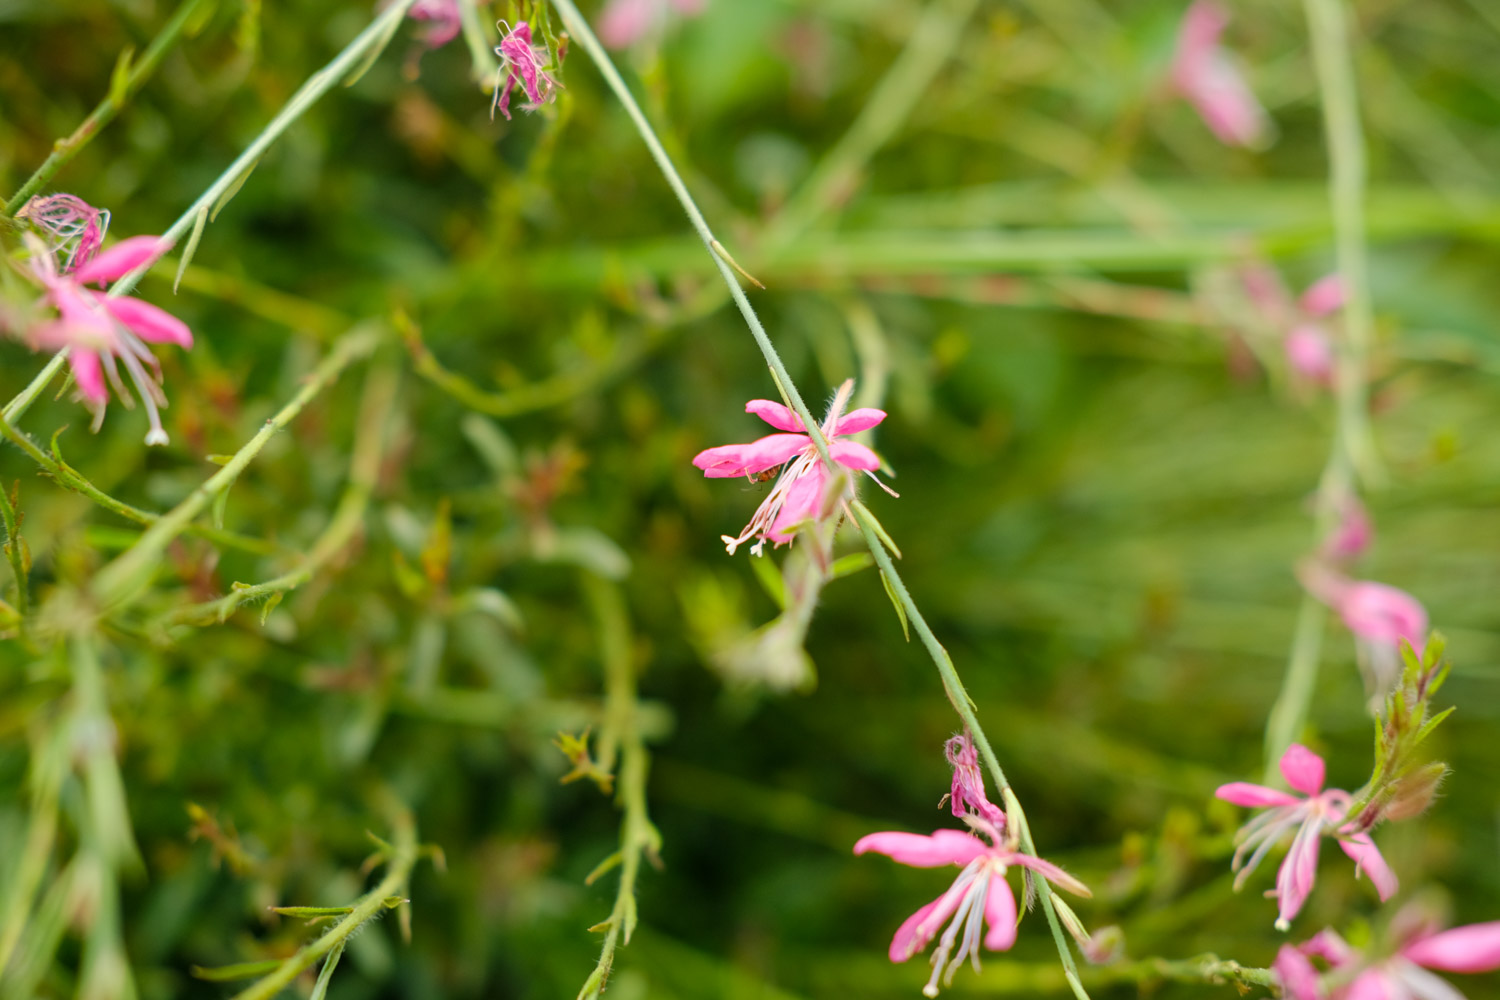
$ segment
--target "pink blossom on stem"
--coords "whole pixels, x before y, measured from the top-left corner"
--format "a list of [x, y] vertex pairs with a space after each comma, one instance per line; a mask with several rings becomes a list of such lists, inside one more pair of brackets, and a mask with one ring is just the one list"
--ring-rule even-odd
[[[730, 554], [751, 538], [758, 539], [750, 551], [759, 556], [767, 539], [777, 546], [790, 542], [797, 527], [819, 518], [829, 499], [827, 490], [833, 480], [800, 420], [788, 407], [769, 400], [750, 400], [745, 409], [784, 433], [768, 435], [748, 444], [726, 445], [703, 450], [691, 461], [709, 478], [753, 477], [782, 466], [786, 468], [739, 537], [721, 536]], [[843, 437], [877, 426], [888, 415], [880, 409], [861, 408], [844, 415], [842, 411], [854, 384], [850, 380], [841, 387], [821, 427], [833, 462], [847, 470], [864, 472], [872, 478], [881, 461], [869, 447]]]
[[1298, 574], [1309, 593], [1336, 611], [1356, 638], [1362, 668], [1366, 669], [1373, 699], [1382, 700], [1400, 676], [1400, 642], [1405, 639], [1420, 658], [1424, 648], [1429, 624], [1424, 606], [1408, 593], [1392, 586], [1371, 581], [1355, 581], [1324, 565], [1314, 563], [1301, 567]]
[[1373, 539], [1373, 523], [1362, 503], [1354, 495], [1346, 495], [1339, 504], [1339, 520], [1334, 530], [1322, 544], [1319, 551], [1326, 558], [1341, 562], [1352, 560], [1363, 554]]
[[547, 71], [550, 61], [550, 53], [547, 46], [533, 43], [530, 25], [520, 20], [512, 30], [503, 21], [498, 23], [502, 32], [501, 43], [494, 49], [502, 62], [497, 76], [495, 94], [491, 112], [492, 120], [496, 109], [510, 121], [509, 100], [513, 89], [518, 82], [530, 102], [521, 106], [529, 112], [556, 98], [555, 89], [561, 86]]
[[436, 49], [453, 40], [461, 30], [460, 0], [418, 0], [408, 9], [408, 18], [428, 23], [420, 35], [420, 39], [427, 49]]
[[99, 251], [111, 220], [108, 210], [96, 209], [70, 193], [32, 197], [16, 214], [16, 219], [25, 221], [54, 238], [53, 251], [59, 251], [71, 243], [62, 270], [69, 273], [88, 263]]
[[146, 343], [173, 343], [187, 350], [194, 343], [191, 331], [181, 320], [139, 298], [109, 295], [83, 287], [89, 283], [111, 281], [160, 256], [170, 245], [158, 237], [138, 236], [120, 242], [69, 274], [59, 273], [52, 253], [33, 237], [29, 237], [31, 272], [44, 289], [43, 301], [57, 311], [57, 317], [39, 324], [28, 333], [34, 347], [56, 350], [68, 347], [70, 365], [83, 400], [95, 413], [95, 430], [103, 418], [110, 385], [125, 406], [134, 405], [118, 374], [121, 366], [128, 373], [146, 410], [151, 427], [145, 442], [151, 445], [167, 444], [168, 438], [160, 422], [158, 407], [167, 406], [160, 385], [160, 365]]
[[[1328, 929], [1300, 946], [1283, 945], [1272, 967], [1291, 1000], [1462, 1000], [1462, 995], [1430, 970], [1475, 974], [1500, 969], [1500, 920], [1440, 931], [1426, 920], [1418, 922], [1388, 957], [1369, 959]], [[1311, 959], [1320, 958], [1330, 967], [1327, 974], [1320, 972]], [[1393, 922], [1393, 927], [1407, 915], [1405, 909]]]
[[1214, 794], [1219, 798], [1241, 806], [1267, 810], [1249, 821], [1236, 835], [1237, 847], [1231, 868], [1238, 873], [1233, 887], [1238, 892], [1258, 865], [1286, 833], [1294, 833], [1291, 846], [1277, 874], [1276, 888], [1266, 894], [1279, 900], [1277, 928], [1285, 931], [1304, 904], [1315, 882], [1320, 843], [1325, 832], [1336, 837], [1342, 850], [1356, 863], [1356, 874], [1367, 873], [1383, 901], [1396, 891], [1398, 881], [1367, 833], [1355, 832], [1344, 819], [1352, 797], [1340, 789], [1323, 789], [1325, 766], [1322, 758], [1301, 744], [1292, 744], [1280, 760], [1280, 770], [1289, 787], [1304, 794], [1300, 796], [1252, 783], [1236, 782], [1221, 786]]
[[985, 790], [983, 776], [979, 763], [977, 750], [967, 732], [951, 737], [945, 744], [945, 754], [952, 768], [952, 784], [949, 798], [953, 815], [961, 818], [972, 812], [982, 817], [998, 829], [1003, 829], [1006, 821], [1003, 811], [988, 800]]
[[706, 0], [610, 0], [601, 13], [598, 24], [598, 36], [608, 48], [619, 49], [627, 48], [661, 31], [674, 11], [681, 18], [699, 15], [706, 5]]
[[1268, 116], [1250, 89], [1238, 67], [1218, 42], [1229, 21], [1228, 13], [1219, 5], [1208, 0], [1196, 0], [1188, 9], [1181, 24], [1171, 78], [1177, 91], [1194, 105], [1199, 114], [1222, 143], [1244, 147], [1257, 147], [1263, 144], [1270, 131]]
[[989, 843], [969, 833], [946, 828], [928, 836], [894, 831], [869, 834], [854, 844], [854, 854], [882, 853], [905, 865], [924, 868], [954, 865], [961, 869], [951, 886], [938, 898], [920, 908], [897, 929], [888, 953], [892, 962], [904, 962], [922, 950], [947, 926], [932, 957], [932, 976], [923, 991], [927, 997], [936, 997], [940, 978], [948, 986], [956, 969], [968, 958], [977, 972], [980, 967], [979, 944], [992, 951], [1007, 951], [1016, 939], [1018, 915], [1015, 899], [1004, 876], [1011, 865], [1027, 868], [1065, 890], [1086, 897], [1091, 895], [1088, 887], [1054, 864], [1017, 850], [1017, 844], [987, 820], [969, 815], [966, 822], [989, 839]]

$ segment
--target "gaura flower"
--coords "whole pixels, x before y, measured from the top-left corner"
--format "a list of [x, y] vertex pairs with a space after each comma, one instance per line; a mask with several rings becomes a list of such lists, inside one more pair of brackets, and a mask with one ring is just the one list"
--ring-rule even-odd
[[1350, 494], [1345, 496], [1337, 504], [1339, 519], [1333, 530], [1321, 545], [1319, 551], [1324, 558], [1338, 562], [1346, 562], [1358, 558], [1367, 549], [1373, 538], [1373, 523], [1366, 509], [1356, 496]]
[[1310, 563], [1299, 567], [1299, 577], [1310, 594], [1337, 612], [1356, 639], [1361, 667], [1365, 672], [1372, 699], [1379, 703], [1392, 688], [1401, 674], [1400, 643], [1405, 639], [1420, 658], [1424, 649], [1429, 625], [1428, 616], [1422, 604], [1405, 591], [1379, 582], [1353, 580], [1322, 564]]
[[[555, 98], [555, 88], [562, 86], [547, 73], [550, 60], [550, 53], [547, 46], [533, 43], [530, 25], [523, 21], [517, 22], [513, 30], [502, 20], [498, 25], [502, 33], [501, 43], [494, 49], [502, 62], [497, 75], [495, 94], [491, 112], [492, 120], [496, 108], [510, 121], [509, 102], [513, 87], [519, 82], [529, 101], [523, 108], [530, 111]], [[504, 78], [503, 87], [499, 81]]]
[[961, 818], [973, 812], [986, 820], [998, 829], [1004, 829], [1006, 821], [1004, 812], [987, 799], [977, 749], [966, 731], [951, 738], [945, 743], [945, 754], [952, 768], [952, 784], [949, 798], [953, 815]]
[[615, 49], [627, 48], [662, 30], [673, 12], [682, 17], [689, 17], [699, 15], [706, 5], [706, 0], [610, 0], [601, 13], [598, 24], [600, 40], [608, 47]]
[[1188, 9], [1181, 24], [1172, 71], [1172, 81], [1177, 91], [1194, 105], [1199, 114], [1222, 143], [1253, 148], [1264, 145], [1270, 131], [1268, 116], [1250, 89], [1237, 65], [1218, 42], [1230, 18], [1221, 6], [1208, 0], [1196, 0]]
[[1068, 891], [1088, 898], [1091, 890], [1058, 866], [1017, 850], [1017, 844], [992, 823], [978, 816], [968, 816], [965, 821], [988, 838], [989, 844], [970, 833], [949, 829], [937, 830], [931, 836], [892, 831], [866, 835], [853, 846], [856, 855], [874, 851], [911, 867], [927, 868], [954, 865], [961, 869], [950, 888], [934, 901], [920, 908], [899, 927], [889, 947], [890, 961], [903, 963], [919, 952], [947, 925], [931, 960], [933, 974], [922, 992], [929, 997], [937, 996], [940, 977], [947, 986], [966, 957], [978, 972], [980, 940], [991, 951], [1007, 951], [1016, 939], [1018, 920], [1017, 904], [1004, 875], [1012, 865], [1026, 868]]
[[1284, 351], [1291, 369], [1307, 381], [1327, 386], [1333, 384], [1336, 362], [1333, 340], [1324, 321], [1344, 306], [1345, 286], [1338, 274], [1327, 275], [1315, 282], [1294, 302], [1275, 270], [1265, 264], [1244, 268], [1241, 276], [1247, 293], [1267, 324], [1280, 334]]
[[70, 193], [32, 197], [16, 214], [16, 220], [24, 220], [55, 239], [52, 249], [56, 253], [71, 244], [62, 268], [63, 272], [70, 272], [88, 263], [99, 250], [107, 232], [111, 217], [107, 210], [96, 209]]
[[169, 439], [160, 422], [158, 408], [167, 405], [160, 386], [160, 365], [146, 343], [173, 343], [185, 349], [193, 347], [193, 336], [186, 323], [139, 298], [109, 295], [83, 287], [89, 283], [112, 281], [163, 254], [169, 245], [158, 237], [140, 236], [124, 240], [68, 274], [59, 274], [53, 255], [34, 237], [29, 237], [32, 273], [44, 288], [44, 301], [56, 309], [58, 316], [31, 329], [29, 337], [35, 347], [53, 350], [68, 348], [70, 365], [83, 400], [95, 414], [94, 430], [101, 424], [108, 399], [106, 380], [126, 407], [134, 405], [119, 376], [120, 365], [129, 375], [146, 410], [152, 428], [145, 438], [147, 445], [165, 445]]
[[460, 0], [417, 0], [408, 10], [408, 18], [428, 23], [420, 35], [420, 41], [429, 49], [439, 48], [454, 39], [461, 30]]
[[[1272, 967], [1291, 1000], [1462, 1000], [1462, 995], [1430, 970], [1465, 973], [1479, 973], [1500, 969], [1500, 921], [1468, 925], [1440, 932], [1430, 920], [1413, 927], [1389, 957], [1370, 961], [1333, 931], [1325, 930], [1300, 946], [1283, 945]], [[1325, 977], [1312, 962], [1313, 957], [1321, 959], [1330, 967]], [[1400, 924], [1408, 911], [1404, 910], [1392, 924]]]
[[[768, 435], [750, 443], [720, 446], [702, 451], [693, 460], [693, 465], [704, 471], [706, 478], [750, 477], [786, 465], [772, 489], [738, 537], [721, 536], [730, 554], [752, 537], [759, 538], [750, 551], [759, 556], [767, 539], [777, 546], [792, 541], [793, 531], [804, 522], [816, 520], [829, 498], [825, 495], [831, 479], [799, 417], [783, 404], [761, 399], [748, 401], [745, 409], [784, 433]], [[841, 386], [821, 427], [832, 460], [845, 469], [873, 474], [881, 462], [871, 449], [855, 441], [839, 439], [878, 425], [888, 415], [880, 409], [863, 408], [842, 414], [854, 384], [851, 379]]]
[[1321, 840], [1326, 832], [1337, 838], [1340, 848], [1356, 863], [1356, 874], [1367, 872], [1383, 902], [1397, 890], [1397, 880], [1367, 832], [1356, 832], [1344, 821], [1352, 796], [1340, 789], [1323, 789], [1325, 766], [1323, 759], [1301, 744], [1292, 744], [1280, 760], [1280, 770], [1288, 785], [1306, 798], [1256, 784], [1235, 781], [1217, 788], [1216, 797], [1241, 806], [1267, 809], [1244, 825], [1236, 835], [1237, 848], [1231, 867], [1238, 873], [1233, 887], [1238, 892], [1261, 861], [1286, 833], [1295, 831], [1291, 846], [1277, 874], [1276, 888], [1266, 894], [1279, 900], [1279, 911], [1275, 926], [1285, 931], [1304, 904], [1314, 884]]

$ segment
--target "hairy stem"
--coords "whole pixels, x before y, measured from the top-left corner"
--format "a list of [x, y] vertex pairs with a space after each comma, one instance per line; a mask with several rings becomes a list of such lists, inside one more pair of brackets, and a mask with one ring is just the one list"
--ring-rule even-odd
[[[809, 434], [823, 463], [834, 469], [818, 420], [812, 415], [729, 265], [713, 248], [717, 240], [639, 106], [602, 47], [571, 0], [553, 0], [570, 32], [588, 53], [624, 107], [718, 269], [773, 374]], [[897, 595], [938, 670], [948, 696], [971, 733], [996, 783], [1004, 794], [1024, 850], [1034, 856], [1036, 852], [1025, 817], [975, 713], [973, 705], [949, 657], [921, 615], [889, 557], [867, 513], [855, 519], [869, 549]], [[1057, 917], [1047, 881], [1038, 878], [1038, 892], [1070, 986], [1079, 1000], [1088, 1000], [1079, 979], [1068, 939]]]
[[152, 41], [118, 88], [112, 85], [110, 92], [79, 127], [72, 134], [56, 142], [50, 155], [13, 196], [4, 205], [4, 214], [12, 216], [60, 170], [77, 155], [92, 138], [112, 121], [128, 100], [135, 95], [153, 74], [165, 56], [177, 43], [190, 19], [210, 0], [185, 0]]

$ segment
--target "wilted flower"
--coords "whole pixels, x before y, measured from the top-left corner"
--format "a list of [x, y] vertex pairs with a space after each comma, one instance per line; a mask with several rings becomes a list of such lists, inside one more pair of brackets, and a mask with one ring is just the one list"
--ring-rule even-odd
[[969, 734], [965, 732], [952, 737], [945, 743], [945, 754], [952, 769], [952, 784], [949, 798], [953, 815], [962, 818], [971, 811], [985, 819], [997, 828], [1004, 828], [1006, 820], [1003, 811], [988, 800], [976, 749]]
[[[800, 418], [787, 407], [769, 400], [750, 400], [745, 409], [784, 433], [768, 435], [748, 444], [727, 445], [703, 450], [692, 461], [709, 478], [752, 476], [786, 465], [770, 492], [739, 537], [721, 536], [730, 554], [752, 537], [759, 539], [750, 550], [761, 555], [766, 539], [777, 546], [791, 541], [793, 531], [803, 523], [817, 519], [829, 499], [826, 495], [831, 478]], [[872, 450], [857, 442], [838, 439], [876, 426], [888, 415], [880, 409], [861, 408], [844, 415], [842, 411], [854, 386], [851, 379], [841, 386], [821, 427], [832, 461], [845, 469], [873, 474], [881, 462]]]
[[194, 343], [191, 331], [181, 320], [142, 300], [127, 296], [111, 296], [83, 287], [89, 283], [111, 281], [164, 253], [168, 245], [158, 237], [138, 236], [123, 241], [67, 275], [59, 273], [53, 256], [35, 237], [29, 237], [32, 273], [45, 289], [44, 301], [57, 309], [58, 318], [41, 323], [28, 332], [34, 347], [54, 350], [68, 348], [71, 368], [83, 400], [95, 413], [94, 429], [100, 425], [108, 399], [106, 379], [126, 406], [133, 404], [120, 378], [118, 366], [125, 367], [148, 414], [151, 429], [146, 438], [147, 445], [167, 444], [168, 438], [160, 422], [158, 407], [167, 405], [160, 387], [160, 367], [146, 343], [170, 342], [187, 349]]
[[408, 18], [428, 23], [419, 36], [423, 44], [429, 49], [439, 48], [457, 37], [461, 29], [460, 0], [418, 0], [408, 9]]
[[88, 263], [98, 251], [108, 230], [111, 214], [106, 210], [96, 209], [70, 193], [32, 197], [16, 214], [16, 220], [24, 220], [54, 238], [53, 251], [57, 252], [71, 243], [61, 270], [70, 272]]
[[970, 833], [949, 829], [938, 830], [929, 836], [900, 832], [880, 832], [863, 837], [854, 845], [854, 854], [882, 853], [903, 864], [923, 868], [957, 865], [962, 869], [946, 893], [915, 912], [897, 929], [888, 953], [892, 962], [903, 962], [919, 952], [947, 925], [932, 958], [933, 974], [922, 992], [931, 998], [938, 994], [940, 977], [947, 986], [957, 968], [967, 957], [978, 972], [980, 941], [991, 951], [1007, 951], [1015, 942], [1018, 920], [1016, 901], [1004, 876], [1011, 865], [1026, 868], [1068, 891], [1084, 897], [1092, 895], [1086, 886], [1054, 864], [1018, 851], [1017, 844], [992, 823], [974, 815], [965, 820], [989, 839], [989, 844]]
[[[1404, 924], [1408, 929], [1390, 957], [1371, 961], [1328, 928], [1300, 946], [1284, 945], [1272, 966], [1290, 1000], [1462, 1000], [1462, 996], [1451, 985], [1428, 970], [1465, 973], [1478, 973], [1500, 969], [1500, 921], [1468, 925], [1440, 932], [1431, 920], [1412, 920], [1410, 906], [1393, 920], [1393, 927]], [[1323, 960], [1331, 970], [1325, 977], [1313, 963], [1313, 957]]]
[[1397, 879], [1367, 833], [1355, 832], [1345, 820], [1352, 796], [1340, 789], [1323, 789], [1325, 766], [1322, 758], [1301, 744], [1292, 744], [1280, 760], [1280, 770], [1287, 784], [1306, 798], [1256, 784], [1235, 781], [1217, 788], [1216, 797], [1246, 807], [1267, 809], [1249, 821], [1236, 835], [1237, 849], [1231, 866], [1238, 874], [1233, 887], [1240, 890], [1252, 872], [1286, 833], [1296, 830], [1292, 843], [1277, 875], [1276, 888], [1266, 894], [1280, 901], [1276, 928], [1286, 930], [1303, 905], [1315, 882], [1320, 844], [1325, 832], [1337, 837], [1340, 848], [1356, 863], [1356, 873], [1367, 872], [1382, 901], [1397, 891]]
[[[555, 88], [561, 86], [546, 71], [550, 62], [550, 53], [547, 46], [533, 43], [530, 25], [523, 21], [518, 22], [512, 30], [501, 20], [502, 40], [494, 50], [502, 59], [496, 82], [495, 97], [492, 104], [491, 119], [497, 108], [509, 121], [509, 99], [514, 86], [519, 82], [530, 103], [522, 106], [525, 110], [534, 110], [542, 104], [555, 99]], [[504, 77], [503, 86], [499, 78]]]
[[1171, 78], [1177, 90], [1193, 104], [1207, 125], [1224, 144], [1248, 147], [1262, 146], [1270, 130], [1269, 118], [1245, 81], [1241, 72], [1230, 56], [1219, 44], [1219, 39], [1230, 18], [1222, 7], [1208, 0], [1197, 0], [1188, 9], [1181, 24]]
[[610, 0], [601, 13], [598, 24], [599, 37], [607, 47], [618, 49], [625, 48], [661, 31], [673, 12], [682, 17], [697, 16], [704, 8], [707, 0]]
[[1299, 568], [1299, 576], [1310, 594], [1336, 611], [1356, 638], [1361, 667], [1365, 672], [1372, 699], [1378, 703], [1390, 691], [1400, 674], [1400, 641], [1407, 640], [1419, 658], [1425, 645], [1429, 622], [1423, 605], [1409, 594], [1395, 587], [1371, 581], [1354, 581], [1320, 563], [1309, 563]]

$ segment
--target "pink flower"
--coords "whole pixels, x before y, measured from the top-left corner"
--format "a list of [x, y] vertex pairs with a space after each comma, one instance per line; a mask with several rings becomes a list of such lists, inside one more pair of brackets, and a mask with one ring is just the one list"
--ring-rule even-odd
[[1267, 809], [1244, 825], [1235, 838], [1238, 844], [1232, 867], [1238, 873], [1234, 887], [1237, 892], [1274, 845], [1287, 833], [1296, 830], [1289, 850], [1279, 870], [1275, 889], [1267, 894], [1280, 900], [1276, 927], [1285, 931], [1302, 907], [1314, 884], [1321, 839], [1326, 831], [1338, 838], [1339, 846], [1356, 863], [1356, 873], [1367, 872], [1382, 901], [1397, 891], [1397, 880], [1367, 833], [1354, 833], [1344, 821], [1352, 796], [1340, 789], [1323, 790], [1325, 767], [1323, 759], [1304, 746], [1294, 743], [1283, 755], [1279, 768], [1288, 785], [1306, 798], [1256, 784], [1236, 782], [1221, 786], [1215, 793], [1218, 798], [1246, 807]]
[[991, 840], [989, 844], [969, 833], [946, 828], [929, 836], [900, 832], [882, 832], [864, 836], [853, 846], [856, 856], [872, 851], [886, 855], [903, 864], [923, 868], [955, 865], [961, 869], [951, 886], [940, 897], [916, 911], [896, 932], [888, 951], [892, 962], [905, 962], [928, 945], [944, 925], [948, 925], [932, 958], [933, 974], [922, 992], [929, 997], [937, 996], [939, 977], [949, 986], [954, 972], [967, 957], [979, 971], [979, 944], [993, 951], [1009, 950], [1016, 938], [1018, 917], [1015, 899], [1004, 877], [1010, 865], [1027, 868], [1066, 890], [1085, 897], [1092, 895], [1086, 886], [1054, 864], [1016, 850], [1016, 842], [1004, 838], [999, 828], [983, 819], [970, 816], [967, 821]]
[[1373, 538], [1373, 523], [1362, 503], [1354, 495], [1346, 495], [1338, 505], [1340, 517], [1335, 529], [1321, 545], [1320, 552], [1326, 558], [1341, 562], [1357, 559], [1367, 549]]
[[32, 197], [17, 213], [15, 219], [27, 221], [56, 240], [52, 250], [57, 251], [72, 241], [72, 246], [64, 263], [63, 272], [69, 272], [89, 262], [98, 251], [106, 234], [110, 221], [109, 211], [94, 208], [75, 196], [68, 194]]
[[546, 46], [533, 43], [530, 26], [523, 20], [510, 30], [504, 21], [499, 22], [503, 38], [494, 51], [503, 60], [498, 74], [504, 77], [503, 88], [497, 76], [494, 102], [492, 106], [491, 119], [496, 108], [510, 121], [509, 100], [514, 87], [518, 81], [530, 102], [522, 107], [530, 111], [555, 98], [555, 87], [561, 87], [546, 71], [550, 61], [550, 52]]
[[[759, 556], [767, 539], [777, 546], [790, 542], [797, 527], [820, 516], [831, 479], [799, 417], [784, 405], [767, 400], [750, 400], [745, 409], [784, 433], [768, 435], [748, 444], [727, 445], [703, 450], [692, 461], [709, 478], [752, 476], [786, 465], [770, 492], [739, 537], [721, 536], [730, 554], [751, 537], [759, 538], [750, 551]], [[851, 380], [840, 388], [822, 426], [832, 460], [844, 468], [873, 474], [881, 462], [868, 446], [839, 438], [877, 426], [888, 415], [880, 409], [864, 408], [841, 414], [852, 388]]]
[[418, 0], [409, 8], [407, 16], [414, 20], [427, 22], [427, 26], [420, 35], [420, 40], [429, 49], [436, 49], [446, 44], [458, 35], [461, 29], [461, 14], [459, 4], [460, 0]]
[[606, 46], [616, 49], [626, 48], [663, 29], [673, 9], [679, 16], [688, 17], [699, 15], [706, 5], [706, 0], [610, 0], [600, 15], [598, 35]]
[[971, 811], [983, 818], [998, 829], [1003, 829], [1006, 821], [1004, 812], [989, 801], [985, 792], [983, 776], [979, 766], [977, 750], [967, 732], [951, 737], [945, 744], [945, 754], [952, 768], [952, 781], [950, 797], [952, 813], [957, 817], [963, 817]]
[[1285, 354], [1292, 370], [1308, 381], [1324, 385], [1332, 384], [1336, 366], [1336, 356], [1331, 336], [1323, 320], [1343, 307], [1345, 296], [1344, 284], [1337, 274], [1328, 275], [1313, 283], [1295, 303], [1275, 270], [1264, 264], [1244, 268], [1241, 276], [1248, 295], [1269, 325], [1281, 333]]
[[[1473, 973], [1500, 970], [1500, 920], [1439, 931], [1429, 921], [1421, 921], [1389, 957], [1371, 962], [1329, 929], [1300, 946], [1282, 946], [1273, 967], [1291, 1000], [1463, 1000], [1450, 984], [1427, 970]], [[1312, 961], [1314, 957], [1323, 959], [1330, 966], [1330, 975], [1321, 974]], [[1392, 924], [1399, 924], [1408, 911], [1403, 911]]]
[[1356, 638], [1362, 668], [1366, 670], [1374, 699], [1381, 700], [1391, 689], [1400, 675], [1400, 641], [1407, 641], [1419, 657], [1424, 649], [1429, 623], [1427, 614], [1422, 604], [1409, 594], [1395, 587], [1371, 581], [1355, 581], [1327, 567], [1314, 563], [1300, 568], [1299, 575], [1310, 594], [1336, 611]]
[[44, 301], [56, 309], [59, 317], [36, 326], [29, 335], [35, 347], [53, 350], [68, 348], [71, 368], [83, 399], [95, 413], [95, 430], [102, 419], [108, 396], [105, 378], [125, 405], [132, 405], [119, 376], [119, 365], [128, 373], [147, 411], [151, 429], [145, 438], [148, 445], [167, 444], [168, 438], [160, 422], [158, 407], [167, 405], [160, 387], [160, 367], [146, 343], [170, 342], [186, 349], [193, 345], [192, 332], [181, 320], [142, 300], [127, 296], [111, 296], [84, 287], [88, 283], [112, 281], [163, 254], [169, 245], [157, 237], [140, 236], [127, 239], [79, 267], [70, 275], [59, 274], [52, 254], [31, 236], [31, 271], [45, 289]]
[[1237, 66], [1219, 44], [1219, 39], [1230, 18], [1222, 7], [1208, 0], [1196, 0], [1189, 8], [1181, 25], [1172, 71], [1172, 81], [1177, 90], [1193, 104], [1207, 125], [1224, 144], [1255, 148], [1263, 144], [1270, 130], [1266, 113], [1249, 88]]

